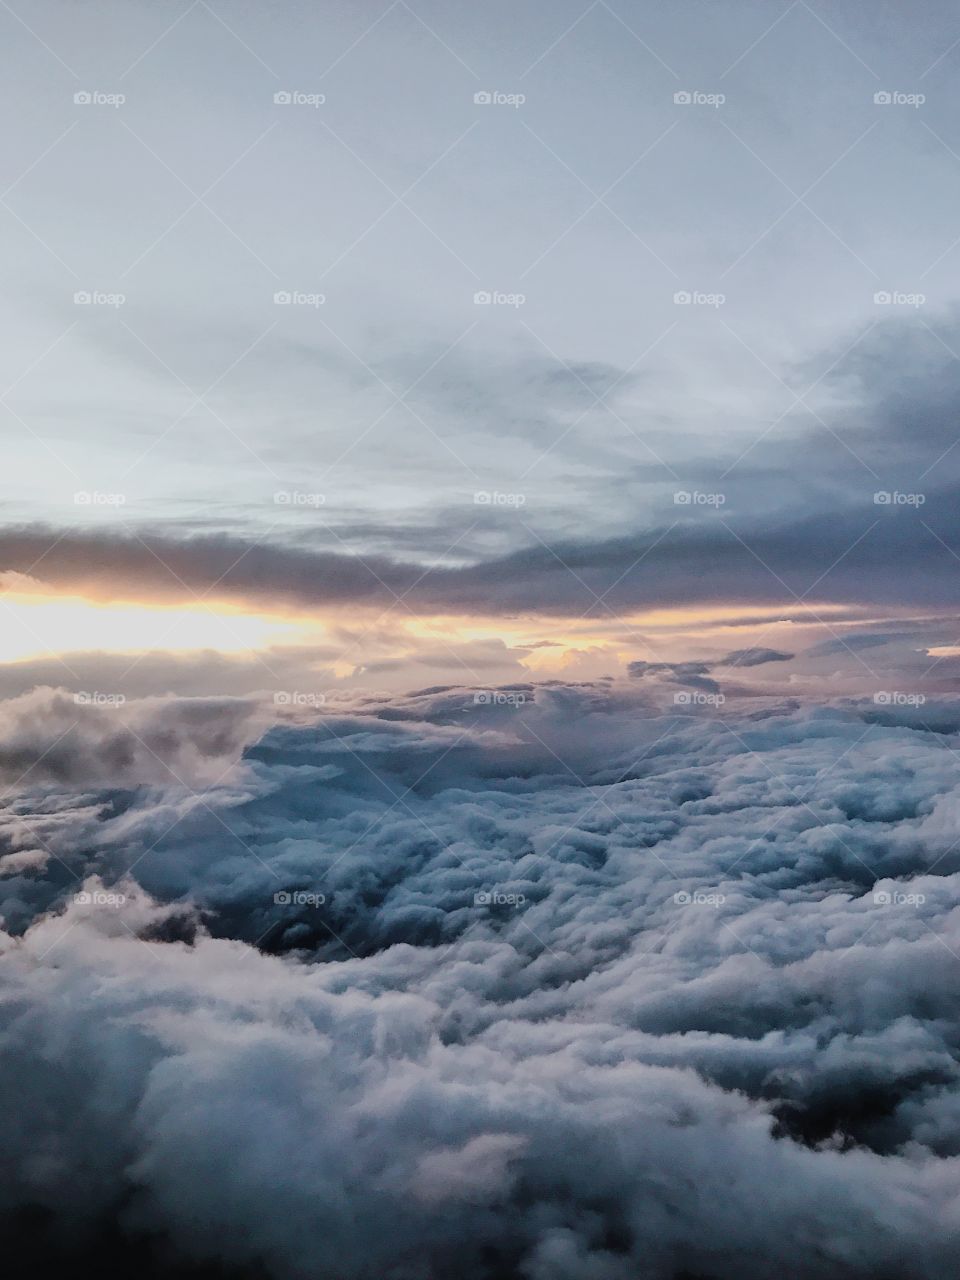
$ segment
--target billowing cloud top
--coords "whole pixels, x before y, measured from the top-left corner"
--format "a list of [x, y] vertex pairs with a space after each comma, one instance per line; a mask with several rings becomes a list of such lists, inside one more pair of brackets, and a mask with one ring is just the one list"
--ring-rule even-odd
[[[955, 979], [960, 949], [960, 865], [955, 847], [957, 704], [829, 707], [660, 705], [654, 685], [605, 683], [488, 690], [453, 688], [363, 702], [303, 725], [276, 726], [249, 747], [221, 709], [162, 700], [107, 710], [152, 748], [126, 761], [123, 786], [103, 789], [97, 722], [78, 729], [74, 770], [53, 766], [19, 782], [3, 813], [4, 1007], [0, 1065], [10, 1106], [0, 1120], [7, 1169], [0, 1202], [10, 1211], [48, 1212], [51, 1244], [76, 1261], [105, 1219], [175, 1255], [281, 1276], [516, 1277], [774, 1277], [808, 1277], [943, 1276], [960, 1242], [953, 1210], [960, 1157]], [[184, 760], [205, 761], [218, 717], [224, 779], [202, 788]], [[56, 737], [62, 695], [43, 693], [30, 706], [35, 735]], [[181, 763], [183, 784], [158, 777], [152, 751]], [[5, 736], [22, 736], [23, 704], [9, 708]]]

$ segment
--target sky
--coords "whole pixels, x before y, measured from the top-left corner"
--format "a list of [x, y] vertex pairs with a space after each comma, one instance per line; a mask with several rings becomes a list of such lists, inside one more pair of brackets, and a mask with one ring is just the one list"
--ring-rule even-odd
[[953, 4], [883, 0], [557, 0], [553, 3], [250, 0], [0, 0], [2, 141], [0, 359], [0, 1083], [15, 1103], [0, 1112], [0, 1218], [11, 1276], [94, 1268], [109, 1280], [638, 1280], [940, 1280], [960, 1245], [959, 783], [960, 659], [960, 22]]
[[24, 692], [47, 661], [75, 688], [69, 653], [150, 654], [151, 662], [204, 649], [234, 656], [236, 683], [273, 690], [294, 649], [315, 654], [301, 680], [400, 691], [420, 682], [421, 655], [448, 679], [621, 674], [630, 661], [715, 656], [733, 645], [757, 644], [801, 623], [798, 643], [905, 620], [932, 646], [951, 641], [954, 603], [958, 246], [954, 215], [960, 185], [951, 7], [927, 3], [905, 19], [900, 5], [738, 4], [465, 6], [107, 5], [4, 11], [11, 66], [3, 92], [21, 125], [7, 141], [1, 226], [10, 267], [1, 307], [5, 472], [1, 481], [3, 570], [8, 627], [0, 657], [21, 666]]

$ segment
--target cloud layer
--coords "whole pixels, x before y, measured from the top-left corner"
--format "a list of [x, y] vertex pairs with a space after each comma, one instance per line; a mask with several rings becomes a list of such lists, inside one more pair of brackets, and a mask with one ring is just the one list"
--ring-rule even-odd
[[[460, 687], [357, 702], [307, 725], [276, 726], [249, 748], [231, 738], [236, 765], [219, 785], [159, 783], [147, 758], [131, 761], [123, 788], [102, 789], [96, 753], [66, 781], [56, 770], [7, 800], [2, 835], [12, 855], [32, 842], [48, 859], [4, 876], [3, 1009], [0, 1067], [11, 1106], [0, 1121], [8, 1168], [0, 1198], [7, 1212], [45, 1205], [74, 1240], [106, 1218], [132, 1239], [146, 1234], [185, 1256], [286, 1276], [501, 1277], [625, 1280], [634, 1277], [941, 1277], [960, 1243], [956, 968], [960, 962], [960, 862], [956, 839], [958, 707], [727, 705], [722, 715], [664, 701], [655, 684], [513, 686], [482, 697]], [[209, 716], [171, 699], [162, 718], [186, 732]]]

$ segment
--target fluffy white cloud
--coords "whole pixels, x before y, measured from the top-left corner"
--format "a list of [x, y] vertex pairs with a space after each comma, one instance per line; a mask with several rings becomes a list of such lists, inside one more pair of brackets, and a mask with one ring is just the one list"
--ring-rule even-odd
[[[525, 701], [477, 703], [463, 688], [361, 702], [309, 725], [275, 727], [250, 748], [227, 782], [198, 794], [153, 784], [122, 793], [72, 789], [54, 778], [16, 800], [58, 856], [8, 876], [0, 1078], [16, 1104], [0, 1117], [0, 1137], [13, 1173], [1, 1187], [6, 1209], [39, 1203], [72, 1223], [110, 1214], [126, 1232], [150, 1231], [192, 1256], [266, 1268], [274, 1276], [513, 1277], [624, 1280], [634, 1277], [941, 1277], [960, 1243], [957, 972], [960, 961], [960, 864], [955, 848], [957, 707], [929, 708], [937, 731], [859, 705], [677, 712], [634, 683], [528, 688]], [[165, 716], [189, 725], [186, 709], [171, 700]]]

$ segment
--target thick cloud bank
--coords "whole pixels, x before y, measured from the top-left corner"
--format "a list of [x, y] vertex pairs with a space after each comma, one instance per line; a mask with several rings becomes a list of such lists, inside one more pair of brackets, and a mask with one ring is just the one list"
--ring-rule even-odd
[[[253, 709], [161, 701], [103, 711], [147, 737], [167, 725], [177, 761], [217, 758], [225, 777], [158, 778], [153, 752], [132, 756], [105, 790], [98, 720], [77, 741], [77, 761], [26, 779], [4, 797], [2, 978], [0, 1211], [17, 1221], [43, 1210], [68, 1256], [105, 1229], [156, 1243], [170, 1259], [228, 1265], [273, 1277], [414, 1280], [629, 1280], [942, 1277], [953, 1273], [960, 1239], [960, 789], [957, 763], [960, 705], [679, 705], [647, 680], [497, 690], [440, 689], [330, 708], [313, 724], [275, 726], [246, 748]], [[30, 722], [57, 738], [59, 693], [36, 693]], [[6, 704], [3, 750], [23, 748], [24, 718]]]

